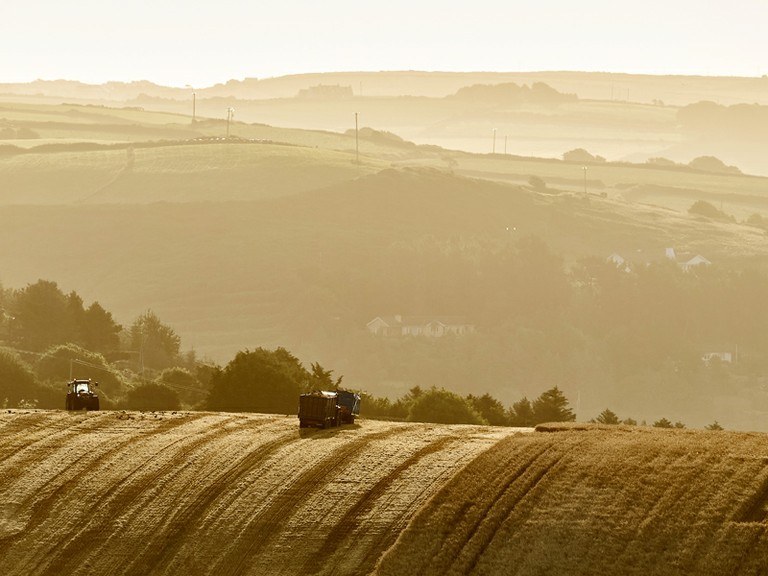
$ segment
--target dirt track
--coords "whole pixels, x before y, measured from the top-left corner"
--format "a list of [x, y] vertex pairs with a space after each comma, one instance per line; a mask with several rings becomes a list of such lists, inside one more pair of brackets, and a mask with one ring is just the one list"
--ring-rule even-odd
[[472, 459], [514, 431], [509, 429], [364, 421], [357, 425], [329, 431], [299, 431], [296, 417], [201, 413], [142, 413], [120, 412], [78, 413], [14, 410], [0, 413], [0, 574], [108, 574], [112, 575], [185, 574], [203, 575], [368, 574], [418, 509]]

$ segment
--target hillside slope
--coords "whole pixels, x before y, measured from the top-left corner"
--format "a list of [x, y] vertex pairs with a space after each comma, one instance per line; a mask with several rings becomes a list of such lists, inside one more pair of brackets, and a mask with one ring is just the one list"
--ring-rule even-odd
[[64, 147], [57, 151], [34, 150], [24, 153], [0, 156], [0, 205], [11, 204], [39, 205], [54, 204], [135, 204], [165, 202], [218, 202], [262, 199], [283, 196], [335, 184], [381, 169], [384, 164], [371, 159], [356, 166], [353, 155], [332, 151], [296, 146], [251, 142], [247, 143], [193, 142], [174, 145], [156, 145], [88, 150]]
[[208, 574], [366, 574], [420, 506], [466, 463], [513, 430], [479, 427], [369, 422], [330, 431], [299, 431], [296, 417], [200, 413], [89, 413], [4, 411], [0, 418], [0, 573], [7, 575], [109, 574], [113, 575]]
[[768, 563], [768, 443], [765, 435], [566, 425], [556, 433], [521, 434], [512, 429], [364, 421], [359, 425], [331, 431], [299, 431], [295, 417], [246, 414], [100, 412], [91, 414], [19, 410], [0, 413], [0, 573], [7, 575], [161, 574], [348, 575], [489, 575], [528, 574], [759, 575]]
[[591, 428], [548, 434], [541, 433], [504, 439], [465, 468], [419, 513], [382, 561], [376, 576], [412, 575], [547, 574], [590, 575], [600, 574], [645, 575], [764, 575], [768, 560], [768, 445], [765, 435], [716, 432], [668, 431], [644, 428], [605, 429]]
[[[511, 242], [531, 234], [540, 237], [556, 252], [571, 262], [590, 255], [606, 256], [612, 252], [661, 259], [667, 246], [702, 254], [716, 263], [728, 258], [764, 257], [768, 241], [764, 231], [731, 223], [704, 222], [684, 214], [598, 198], [585, 199], [567, 195], [538, 194], [522, 187], [462, 177], [430, 169], [389, 169], [316, 191], [253, 202], [195, 202], [122, 205], [90, 204], [39, 206], [6, 206], [0, 213], [0, 240], [7, 249], [0, 254], [3, 286], [21, 287], [42, 277], [58, 281], [64, 290], [75, 290], [85, 298], [99, 301], [125, 324], [149, 307], [175, 328], [189, 347], [222, 362], [244, 346], [300, 345], [295, 340], [306, 341], [307, 328], [295, 328], [296, 321], [311, 326], [326, 325], [334, 313], [344, 315], [345, 330], [359, 329], [385, 305], [377, 302], [350, 317], [348, 288], [372, 266], [390, 266], [382, 257], [393, 246], [422, 238], [433, 238], [440, 242]], [[324, 293], [311, 290], [307, 286], [323, 286]], [[288, 167], [284, 170], [296, 175], [302, 171]]]

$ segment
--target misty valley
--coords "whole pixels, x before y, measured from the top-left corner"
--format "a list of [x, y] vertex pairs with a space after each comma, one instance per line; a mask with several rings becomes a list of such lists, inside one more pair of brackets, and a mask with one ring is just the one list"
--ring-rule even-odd
[[[0, 84], [0, 482], [0, 568], [2, 574], [599, 574], [764, 574], [767, 503], [764, 432], [768, 431], [768, 249], [768, 78], [639, 75], [586, 72], [340, 72], [237, 80], [205, 87], [171, 87], [144, 81], [97, 84], [57, 80]], [[321, 407], [320, 420], [298, 420], [300, 397]], [[343, 418], [340, 398], [355, 399]]]

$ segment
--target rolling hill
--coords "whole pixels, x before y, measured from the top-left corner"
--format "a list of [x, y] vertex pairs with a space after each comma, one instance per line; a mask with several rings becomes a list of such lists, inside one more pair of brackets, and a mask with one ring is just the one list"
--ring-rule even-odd
[[13, 410], [0, 413], [3, 434], [0, 443], [0, 569], [5, 575], [159, 574], [370, 574], [518, 574], [565, 573], [572, 574], [759, 575], [766, 565], [766, 437], [761, 434], [671, 431], [635, 427], [541, 426], [541, 432], [525, 433], [514, 429], [359, 421], [360, 425], [329, 431], [299, 431], [295, 417], [246, 414], [101, 412], [78, 413]]
[[[523, 327], [519, 319], [498, 316], [515, 278], [495, 275], [508, 253], [531, 236], [540, 239], [557, 258], [559, 274], [591, 256], [603, 261], [613, 252], [638, 265], [664, 260], [665, 248], [702, 255], [722, 269], [765, 269], [768, 241], [761, 218], [768, 218], [768, 178], [709, 172], [684, 167], [552, 160], [497, 154], [472, 154], [413, 144], [381, 131], [361, 130], [357, 163], [354, 135], [234, 123], [232, 139], [220, 138], [224, 123], [135, 109], [69, 105], [16, 105], [5, 106], [21, 122], [34, 122], [43, 139], [48, 120], [90, 127], [93, 142], [70, 143], [70, 134], [50, 134], [48, 145], [0, 147], [0, 280], [4, 288], [21, 288], [43, 277], [106, 307], [124, 327], [149, 308], [172, 326], [197, 356], [224, 364], [242, 348], [287, 346], [306, 362], [320, 361], [371, 393], [394, 396], [417, 384], [449, 387], [461, 393], [488, 391], [508, 404], [556, 383], [583, 398], [582, 409], [593, 417], [607, 404], [641, 419], [669, 415], [700, 427], [718, 418], [727, 425], [762, 429], [764, 401], [760, 379], [718, 384], [695, 403], [677, 393], [643, 396], [617, 385], [584, 335], [555, 324]], [[467, 315], [481, 329], [466, 342], [407, 345], [370, 341], [364, 325], [379, 314], [401, 314]], [[169, 129], [168, 139], [108, 141], [111, 128], [120, 125], [135, 131]], [[708, 218], [687, 213], [689, 206], [704, 199], [736, 218]], [[731, 346], [738, 332], [723, 334], [711, 330], [711, 346]], [[495, 301], [477, 299], [488, 286], [496, 286]], [[537, 366], [559, 367], [539, 378]], [[641, 348], [636, 352], [658, 360], [659, 353]], [[175, 139], [173, 131], [184, 128], [187, 138]], [[488, 329], [490, 324], [507, 324], [503, 332]], [[550, 337], [562, 348], [548, 352]]]
[[766, 550], [766, 445], [764, 436], [693, 432], [667, 432], [633, 427], [621, 429], [558, 426], [545, 428], [556, 433], [509, 437], [496, 444], [461, 471], [420, 512], [380, 562], [376, 575], [416, 574], [433, 575], [504, 574], [529, 575], [545, 573], [583, 575], [612, 573], [646, 575], [762, 574], [768, 561]]
[[460, 426], [407, 425], [372, 422], [331, 431], [300, 431], [295, 417], [202, 413], [144, 413], [116, 412], [88, 413], [3, 411], [0, 468], [0, 571], [8, 576], [32, 574], [69, 575], [96, 573], [149, 575], [188, 573], [226, 575], [265, 574], [366, 574], [417, 509], [465, 464], [513, 430]]
[[[666, 246], [705, 254], [711, 260], [764, 258], [768, 244], [764, 231], [735, 223], [703, 222], [687, 215], [653, 207], [638, 207], [614, 200], [537, 193], [523, 187], [453, 175], [432, 169], [390, 169], [302, 194], [264, 198], [281, 190], [267, 187], [263, 193], [250, 178], [241, 178], [238, 169], [212, 171], [210, 177], [220, 179], [222, 193], [205, 201], [175, 203], [168, 200], [204, 196], [206, 177], [171, 171], [166, 178], [152, 178], [160, 187], [153, 204], [144, 193], [148, 187], [126, 188], [141, 181], [127, 175], [122, 188], [114, 181], [112, 186], [92, 189], [47, 186], [40, 189], [47, 192], [29, 198], [29, 204], [6, 206], [0, 211], [0, 238], [7, 249], [0, 255], [3, 285], [22, 286], [43, 277], [55, 279], [67, 290], [75, 289], [87, 299], [99, 300], [125, 322], [150, 307], [178, 330], [187, 346], [223, 361], [240, 348], [256, 343], [272, 346], [295, 341], [305, 330], [291, 328], [292, 321], [313, 313], [318, 323], [326, 323], [343, 308], [344, 281], [355, 277], [355, 270], [403, 240], [431, 237], [446, 242], [452, 238], [489, 239], [498, 244], [535, 234], [569, 262], [591, 255], [636, 254], [661, 260]], [[293, 191], [314, 167], [310, 161], [290, 170], [273, 169], [275, 177], [286, 171], [285, 184]], [[331, 276], [333, 297], [329, 302], [307, 286]], [[343, 321], [350, 328], [360, 327], [371, 318], [347, 317]], [[57, 197], [77, 195], [78, 204], [51, 204]], [[249, 195], [262, 201], [223, 201], [227, 196]], [[342, 166], [333, 177], [349, 175]], [[35, 207], [32, 198], [49, 204]], [[116, 203], [94, 203], [111, 197]], [[376, 315], [375, 301], [367, 312]]]

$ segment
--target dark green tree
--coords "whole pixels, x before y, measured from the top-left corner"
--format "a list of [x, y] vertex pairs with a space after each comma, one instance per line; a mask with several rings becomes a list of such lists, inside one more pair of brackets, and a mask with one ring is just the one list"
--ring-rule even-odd
[[[15, 353], [5, 350], [0, 350], [0, 406], [16, 408], [21, 400], [32, 400], [37, 399], [38, 387], [33, 371]], [[62, 407], [64, 403], [63, 397], [66, 390], [62, 387]]]
[[614, 412], [609, 409], [605, 409], [596, 419], [597, 423], [612, 425], [619, 424], [620, 422], [619, 418]]
[[149, 368], [161, 370], [174, 365], [179, 361], [180, 344], [181, 340], [174, 330], [162, 322], [154, 312], [149, 310], [137, 318], [130, 329], [131, 345], [133, 350], [138, 352], [140, 368]]
[[83, 345], [90, 350], [103, 353], [114, 351], [119, 348], [119, 333], [122, 329], [122, 326], [116, 323], [113, 318], [111, 313], [105, 310], [98, 302], [94, 302], [87, 309], [83, 311], [80, 322], [80, 330]]
[[472, 407], [465, 399], [458, 395], [443, 389], [433, 388], [421, 394], [412, 402], [407, 420], [417, 422], [428, 422], [458, 424], [488, 424]]
[[522, 399], [512, 405], [509, 411], [509, 422], [511, 426], [518, 427], [531, 427], [535, 425], [535, 416], [531, 402], [524, 396]]
[[318, 363], [312, 363], [309, 385], [310, 390], [324, 390], [328, 391], [333, 390], [337, 390], [341, 384], [344, 376], [340, 376], [334, 380], [333, 375], [333, 370], [326, 370]]
[[538, 424], [548, 422], [566, 422], [575, 420], [575, 415], [568, 406], [568, 401], [558, 387], [556, 386], [541, 394], [532, 404], [535, 423]]
[[11, 328], [14, 341], [20, 348], [35, 351], [43, 350], [52, 345], [78, 341], [78, 333], [75, 321], [76, 299], [64, 295], [55, 282], [41, 280], [16, 292], [13, 315], [15, 319]]
[[504, 407], [501, 402], [487, 393], [482, 396], [467, 395], [467, 400], [474, 410], [481, 415], [483, 419], [491, 425], [498, 426], [505, 426], [510, 424]]
[[291, 414], [296, 412], [298, 404], [298, 396], [310, 378], [310, 374], [292, 354], [282, 347], [272, 351], [260, 348], [250, 351], [246, 350], [238, 353], [223, 370], [218, 370], [213, 376], [207, 402], [208, 409], [222, 411], [273, 413]]
[[365, 408], [365, 414], [367, 418], [385, 420], [393, 418], [392, 409], [392, 403], [387, 397], [378, 397], [367, 394], [365, 394], [363, 400]]
[[706, 426], [705, 429], [711, 431], [721, 431], [725, 429], [717, 422], [719, 421], [714, 421], [713, 423]]
[[672, 422], [666, 418], [663, 417], [653, 423], [653, 427], [662, 428], [673, 428], [674, 426]]

